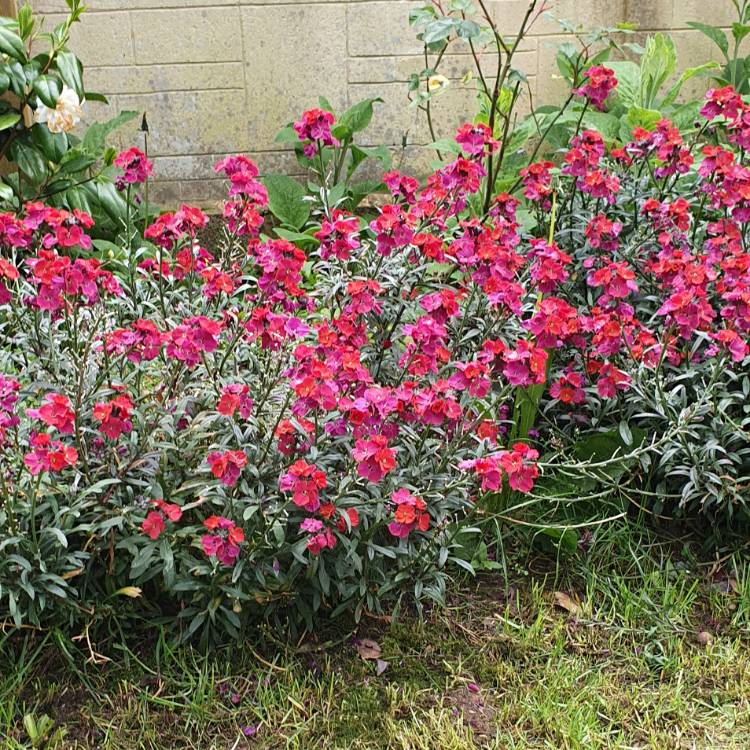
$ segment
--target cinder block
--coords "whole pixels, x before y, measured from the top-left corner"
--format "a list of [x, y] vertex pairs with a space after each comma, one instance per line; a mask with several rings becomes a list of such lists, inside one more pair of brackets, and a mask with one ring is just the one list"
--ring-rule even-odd
[[416, 38], [417, 30], [409, 24], [409, 13], [411, 9], [426, 4], [409, 0], [378, 0], [347, 5], [347, 14], [348, 52], [352, 56], [395, 55], [420, 54], [424, 46]]
[[244, 120], [245, 104], [245, 91], [235, 90], [188, 92], [171, 92], [142, 95], [125, 95], [117, 97], [120, 109], [130, 109], [147, 112], [150, 129], [151, 153], [155, 155], [175, 155], [209, 153], [222, 153], [245, 150], [248, 146]]
[[200, 65], [186, 64], [152, 65], [144, 66], [90, 67], [86, 68], [86, 81], [89, 88], [105, 93], [142, 94], [172, 91], [197, 91], [210, 89], [237, 88], [244, 88], [244, 70], [241, 61], [232, 63], [205, 63]]
[[[134, 64], [135, 58], [129, 12], [124, 11], [84, 14], [84, 20], [71, 27], [71, 38], [69, 46], [81, 60], [85, 66], [91, 65], [110, 66]], [[64, 15], [45, 15], [43, 29], [48, 32], [65, 19]], [[39, 41], [34, 48], [38, 51], [48, 50], [48, 43]]]
[[193, 9], [139, 10], [132, 13], [136, 57], [138, 64], [193, 63], [231, 61], [242, 61], [242, 37], [239, 31], [239, 11], [236, 7], [202, 8]]
[[317, 105], [318, 95], [325, 95], [336, 109], [342, 109], [347, 103], [346, 38], [345, 34], [346, 10], [343, 4], [318, 3], [280, 6], [250, 6], [242, 8], [242, 29], [248, 54], [246, 62], [247, 114], [249, 142], [254, 150], [275, 150], [279, 148], [274, 139], [278, 131], [305, 109]]

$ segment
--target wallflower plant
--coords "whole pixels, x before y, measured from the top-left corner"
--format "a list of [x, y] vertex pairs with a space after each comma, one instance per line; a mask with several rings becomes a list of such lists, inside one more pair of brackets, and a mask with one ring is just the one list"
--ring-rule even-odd
[[[138, 586], [143, 596], [126, 604], [157, 609], [183, 638], [237, 637], [260, 618], [280, 629], [314, 629], [316, 617], [397, 611], [404, 601], [442, 600], [451, 571], [481, 564], [475, 553], [482, 528], [521, 519], [540, 528], [554, 528], [554, 510], [573, 492], [601, 519], [612, 498], [730, 519], [746, 513], [742, 494], [749, 458], [744, 410], [750, 317], [746, 232], [750, 172], [743, 159], [750, 132], [749, 106], [729, 88], [709, 91], [698, 127], [686, 135], [666, 119], [614, 143], [581, 124], [565, 151], [531, 164], [520, 174], [516, 194], [493, 193], [486, 212], [475, 200], [500, 143], [483, 122], [464, 124], [455, 139], [460, 153], [421, 182], [395, 171], [382, 176], [391, 199], [366, 218], [353, 213], [352, 197], [336, 190], [336, 165], [348, 138], [329, 111], [304, 112], [292, 130], [319, 181], [298, 234], [262, 231], [272, 192], [248, 157], [228, 157], [216, 166], [228, 182], [224, 241], [206, 248], [199, 237], [208, 217], [190, 205], [159, 217], [124, 258], [97, 259], [88, 251], [92, 221], [84, 211], [68, 212], [37, 202], [0, 217], [0, 364], [0, 608], [17, 626], [98, 620], [111, 611], [103, 603], [124, 586]], [[604, 106], [618, 84], [610, 68], [588, 69], [573, 94], [594, 107]], [[125, 183], [138, 187], [151, 169], [144, 155], [128, 151], [117, 158]]]

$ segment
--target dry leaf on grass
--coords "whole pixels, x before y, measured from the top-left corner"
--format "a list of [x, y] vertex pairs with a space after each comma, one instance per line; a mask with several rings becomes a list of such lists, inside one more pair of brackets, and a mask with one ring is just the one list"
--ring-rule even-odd
[[577, 617], [581, 614], [580, 606], [567, 594], [563, 592], [557, 591], [554, 594], [555, 605], [565, 610], [570, 614]]
[[376, 660], [380, 658], [382, 651], [380, 646], [375, 640], [365, 638], [363, 639], [358, 639], [356, 643], [356, 648], [362, 659], [369, 660]]

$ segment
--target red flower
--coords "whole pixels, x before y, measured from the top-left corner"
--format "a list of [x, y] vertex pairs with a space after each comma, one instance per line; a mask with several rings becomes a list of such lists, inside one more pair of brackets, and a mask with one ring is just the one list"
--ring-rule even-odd
[[55, 428], [60, 432], [64, 434], [72, 434], [74, 427], [75, 415], [70, 401], [65, 395], [54, 393], [50, 393], [45, 396], [45, 404], [37, 409], [27, 409], [27, 415], [32, 418], [39, 419], [49, 426]]
[[578, 95], [587, 98], [593, 106], [603, 112], [605, 108], [604, 103], [613, 89], [616, 87], [618, 82], [613, 70], [602, 66], [593, 66], [584, 73], [586, 80], [582, 86], [573, 91]]
[[239, 479], [242, 470], [247, 463], [247, 457], [244, 452], [239, 450], [235, 451], [228, 450], [223, 452], [213, 452], [208, 455], [207, 459], [214, 477], [221, 480], [226, 486], [234, 486]]
[[134, 147], [126, 151], [120, 152], [114, 161], [115, 166], [120, 167], [124, 173], [121, 179], [126, 183], [133, 184], [137, 184], [144, 183], [151, 174], [153, 169], [153, 165], [139, 149]]
[[420, 498], [411, 494], [406, 489], [402, 488], [393, 493], [391, 497], [392, 501], [396, 506], [394, 514], [394, 520], [388, 524], [389, 533], [398, 538], [406, 538], [414, 530], [425, 531], [429, 528], [430, 516], [426, 511], [427, 507], [425, 502]]
[[598, 394], [603, 398], [612, 398], [616, 395], [617, 391], [623, 391], [627, 390], [630, 384], [631, 380], [630, 376], [610, 363], [604, 363], [599, 370], [599, 375], [596, 386]]
[[158, 511], [155, 510], [148, 513], [141, 526], [142, 531], [153, 540], [158, 539], [161, 534], [165, 530], [166, 526], [163, 515]]
[[232, 418], [238, 409], [242, 419], [248, 419], [252, 411], [253, 405], [253, 401], [249, 394], [249, 386], [241, 383], [233, 383], [224, 387], [217, 405], [217, 411], [223, 415]]
[[196, 316], [185, 320], [167, 335], [167, 355], [183, 362], [189, 367], [195, 367], [200, 361], [202, 352], [212, 353], [218, 346], [218, 340], [221, 330], [221, 323], [209, 319], [203, 316]]
[[482, 156], [493, 153], [500, 146], [499, 142], [492, 137], [492, 132], [486, 124], [480, 123], [475, 124], [467, 123], [460, 127], [454, 140], [460, 145], [464, 152], [470, 156]]
[[130, 433], [132, 429], [130, 418], [133, 407], [133, 403], [128, 395], [120, 395], [108, 402], [100, 402], [95, 405], [93, 412], [93, 418], [101, 423], [100, 431], [112, 440], [116, 440], [122, 434]]
[[358, 463], [358, 474], [370, 481], [377, 483], [396, 467], [395, 451], [389, 447], [387, 438], [383, 435], [375, 435], [368, 439], [357, 439], [353, 453], [353, 456]]
[[328, 486], [325, 473], [313, 465], [308, 464], [300, 459], [293, 464], [286, 473], [279, 479], [279, 486], [282, 492], [292, 492], [292, 497], [294, 504], [312, 513], [320, 508], [320, 490]]
[[528, 493], [532, 490], [539, 471], [535, 462], [539, 456], [538, 451], [522, 443], [517, 443], [509, 450], [503, 450], [482, 458], [463, 461], [458, 466], [463, 470], [472, 470], [481, 480], [481, 489], [485, 492], [494, 492], [500, 490], [502, 486], [503, 476], [507, 476], [509, 485], [513, 490]]
[[204, 520], [203, 526], [212, 533], [203, 535], [200, 541], [204, 552], [208, 557], [215, 557], [222, 564], [229, 567], [235, 564], [240, 552], [239, 546], [245, 541], [244, 530], [234, 524], [230, 519], [220, 516], [212, 516]]
[[36, 475], [44, 471], [59, 472], [66, 468], [75, 466], [79, 456], [75, 448], [66, 446], [60, 441], [52, 440], [50, 435], [45, 433], [32, 433], [29, 442], [33, 450], [25, 455], [24, 462], [32, 475]]

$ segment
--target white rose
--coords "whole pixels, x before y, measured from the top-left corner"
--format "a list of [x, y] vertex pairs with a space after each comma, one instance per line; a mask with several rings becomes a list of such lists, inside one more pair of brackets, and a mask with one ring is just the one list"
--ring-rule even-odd
[[83, 113], [82, 104], [76, 92], [64, 84], [62, 91], [56, 102], [56, 106], [53, 110], [40, 102], [34, 114], [34, 122], [46, 124], [51, 133], [70, 132], [80, 121]]

